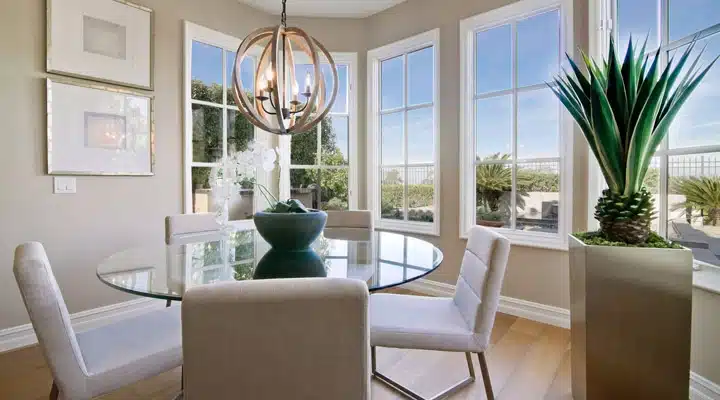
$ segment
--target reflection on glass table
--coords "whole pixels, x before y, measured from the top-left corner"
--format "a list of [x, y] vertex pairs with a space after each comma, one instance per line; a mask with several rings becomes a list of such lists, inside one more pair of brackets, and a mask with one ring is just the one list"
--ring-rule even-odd
[[435, 246], [425, 241], [400, 234], [363, 230], [359, 233], [349, 229], [329, 229], [313, 243], [311, 251], [299, 252], [279, 252], [271, 249], [253, 228], [224, 235], [204, 236], [186, 244], [143, 246], [122, 251], [107, 258], [98, 266], [97, 275], [102, 282], [116, 289], [138, 295], [169, 300], [181, 300], [184, 292], [191, 287], [225, 281], [301, 277], [344, 277], [366, 281], [370, 292], [400, 285], [422, 277], [438, 268], [443, 258], [442, 252]]

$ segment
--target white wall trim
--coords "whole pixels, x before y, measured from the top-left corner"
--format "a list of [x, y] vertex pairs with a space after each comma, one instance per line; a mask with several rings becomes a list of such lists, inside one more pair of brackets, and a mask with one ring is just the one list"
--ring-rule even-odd
[[[570, 327], [570, 310], [557, 307], [515, 298], [505, 296], [501, 296], [500, 303], [498, 311], [507, 314], [527, 319], [538, 322], [569, 329]], [[450, 284], [423, 279], [421, 279], [404, 286], [409, 290], [428, 295], [442, 297], [447, 297], [452, 296], [455, 290], [455, 286]]]
[[[150, 311], [160, 309], [165, 307], [165, 302], [160, 300], [145, 298], [137, 299], [78, 312], [71, 315], [71, 321], [73, 328], [76, 332], [80, 332], [93, 329], [139, 315]], [[29, 323], [22, 325], [8, 328], [0, 330], [0, 353], [27, 346], [37, 343], [37, 339], [34, 331], [32, 325]]]
[[690, 400], [720, 400], [720, 385], [717, 384], [691, 371], [690, 374]]

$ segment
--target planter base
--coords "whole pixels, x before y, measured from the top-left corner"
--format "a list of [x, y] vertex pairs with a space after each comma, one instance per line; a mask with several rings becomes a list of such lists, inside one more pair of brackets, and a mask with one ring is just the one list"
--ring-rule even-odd
[[692, 253], [688, 250], [588, 246], [570, 235], [572, 378], [573, 399], [579, 400], [632, 399], [636, 400], [689, 399], [689, 388], [692, 292]]

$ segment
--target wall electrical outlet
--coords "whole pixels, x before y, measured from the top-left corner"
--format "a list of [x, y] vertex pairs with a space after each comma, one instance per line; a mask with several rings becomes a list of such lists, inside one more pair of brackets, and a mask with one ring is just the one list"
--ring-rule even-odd
[[76, 178], [72, 177], [61, 177], [57, 176], [59, 177], [54, 177], [54, 184], [53, 193], [58, 194], [72, 194], [76, 193]]

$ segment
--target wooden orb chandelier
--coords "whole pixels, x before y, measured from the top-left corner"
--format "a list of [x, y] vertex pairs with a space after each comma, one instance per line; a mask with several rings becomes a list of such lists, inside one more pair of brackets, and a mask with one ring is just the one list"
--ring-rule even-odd
[[[241, 43], [238, 49], [232, 75], [234, 100], [240, 111], [252, 124], [265, 131], [280, 135], [290, 135], [309, 131], [319, 123], [329, 112], [335, 100], [338, 89], [338, 78], [337, 69], [331, 55], [321, 43], [299, 28], [286, 26], [286, 0], [282, 0], [281, 25], [258, 29], [246, 37]], [[243, 86], [240, 71], [241, 64], [255, 46], [261, 46], [262, 50], [256, 66], [254, 83], [255, 91]], [[309, 71], [306, 75], [303, 90], [300, 91], [296, 80], [294, 51], [300, 51], [308, 57], [312, 64], [315, 80], [311, 76]], [[328, 62], [332, 76], [332, 88], [330, 96], [326, 98], [325, 78], [321, 69], [321, 54]]]

